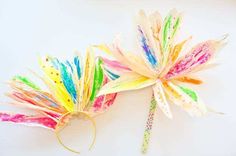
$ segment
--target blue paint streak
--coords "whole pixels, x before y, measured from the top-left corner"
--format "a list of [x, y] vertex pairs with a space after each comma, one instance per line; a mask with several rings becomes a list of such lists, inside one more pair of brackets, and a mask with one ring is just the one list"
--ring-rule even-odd
[[65, 64], [61, 63], [60, 64], [61, 77], [64, 85], [66, 89], [71, 96], [75, 103], [77, 96], [75, 85], [73, 81], [72, 74], [72, 73], [68, 71], [68, 67], [69, 68], [71, 67], [67, 65], [67, 67], [65, 62]]
[[51, 60], [51, 62], [52, 64], [55, 69], [59, 70], [59, 65], [60, 63], [58, 59], [54, 58]]
[[153, 53], [151, 49], [147, 43], [147, 39], [145, 37], [143, 32], [139, 26], [138, 29], [140, 33], [141, 37], [142, 47], [145, 53], [148, 60], [154, 68], [155, 66], [156, 68], [157, 62], [157, 61], [154, 55], [153, 54]]
[[108, 76], [113, 80], [114, 80], [120, 77], [120, 76], [114, 73], [113, 73], [107, 69], [105, 69], [109, 75]]
[[58, 104], [53, 101], [48, 97], [44, 95], [40, 95], [48, 101], [52, 103], [49, 105], [55, 108], [58, 108], [59, 107]]
[[73, 74], [73, 68], [70, 62], [67, 60], [66, 63], [66, 65], [70, 67], [70, 69], [72, 72]]
[[81, 77], [81, 72], [80, 61], [78, 56], [77, 56], [75, 57], [74, 58], [74, 63], [76, 67], [77, 71], [78, 78], [80, 79]]

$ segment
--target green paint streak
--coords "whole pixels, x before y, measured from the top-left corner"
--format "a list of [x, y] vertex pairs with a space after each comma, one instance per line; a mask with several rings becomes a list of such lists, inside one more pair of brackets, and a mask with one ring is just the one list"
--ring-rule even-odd
[[167, 16], [167, 19], [164, 25], [163, 36], [163, 50], [165, 51], [167, 47], [168, 43], [167, 45], [168, 40], [167, 42], [169, 35], [170, 27], [171, 25], [172, 17], [171, 14], [168, 18]]
[[192, 90], [188, 88], [179, 86], [182, 91], [184, 91], [188, 96], [189, 94], [189, 98], [190, 96], [196, 103], [198, 99], [198, 98], [196, 93]]
[[178, 28], [179, 28], [180, 22], [180, 17], [178, 17], [173, 27], [173, 31], [172, 36], [173, 38], [174, 36], [175, 35]]
[[90, 97], [90, 101], [93, 101], [95, 99], [97, 92], [101, 87], [103, 82], [104, 73], [103, 72], [102, 66], [101, 66], [103, 62], [102, 61], [101, 59], [98, 59], [96, 62], [94, 74], [94, 78], [93, 83], [92, 92]]
[[15, 76], [13, 79], [13, 80], [17, 80], [32, 88], [36, 90], [40, 90], [40, 88], [30, 80], [26, 77], [21, 76], [17, 75], [19, 76]]

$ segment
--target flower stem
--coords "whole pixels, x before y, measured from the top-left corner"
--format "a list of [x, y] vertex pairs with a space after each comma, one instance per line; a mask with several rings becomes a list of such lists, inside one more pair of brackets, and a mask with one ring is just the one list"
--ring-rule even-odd
[[144, 155], [147, 151], [149, 146], [149, 144], [151, 133], [153, 121], [156, 110], [156, 105], [157, 105], [156, 101], [154, 97], [154, 96], [153, 94], [149, 110], [148, 118], [146, 123], [146, 127], [144, 133], [142, 146], [141, 150]]

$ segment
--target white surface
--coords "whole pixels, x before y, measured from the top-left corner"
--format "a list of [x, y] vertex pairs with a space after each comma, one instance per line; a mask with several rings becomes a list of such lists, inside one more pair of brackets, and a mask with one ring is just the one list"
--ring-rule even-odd
[[[236, 156], [236, 106], [235, 101], [236, 59], [236, 22], [235, 18], [236, 12], [236, 0], [203, 1], [183, 0], [174, 2], [166, 0], [162, 1], [131, 1], [127, 2], [103, 1], [98, 2], [92, 1], [61, 0], [55, 1], [42, 0], [38, 1], [24, 0], [20, 1], [0, 0], [0, 82], [5, 82], [14, 75], [28, 73], [26, 67], [38, 71], [37, 60], [38, 55], [50, 54], [55, 56], [71, 58], [75, 48], [83, 53], [87, 45], [104, 42], [109, 43], [119, 32], [125, 40], [124, 45], [132, 51], [134, 36], [133, 17], [140, 8], [148, 12], [159, 10], [163, 16], [173, 7], [185, 13], [182, 30], [183, 36], [193, 35], [195, 43], [201, 40], [218, 37], [226, 33], [230, 35], [228, 44], [218, 56], [221, 66], [200, 74], [204, 79], [205, 83], [201, 87], [197, 87], [197, 91], [208, 105], [227, 114], [223, 116], [213, 114], [203, 118], [191, 118], [184, 112], [172, 105], [174, 119], [169, 121], [159, 110], [155, 119], [150, 148], [147, 156], [174, 156], [178, 155], [185, 156]], [[98, 132], [96, 144], [92, 151], [82, 153], [83, 156], [99, 155], [110, 156], [140, 156], [140, 148], [152, 91], [148, 88], [138, 91], [121, 93], [112, 108], [105, 114], [96, 119]], [[6, 123], [0, 123], [0, 156], [21, 156], [25, 155], [40, 156], [54, 155], [58, 156], [67, 155], [76, 155], [63, 149], [57, 142], [53, 133], [45, 129], [28, 127]], [[7, 101], [3, 94], [8, 88], [3, 84], [0, 91], [0, 101]], [[1, 103], [0, 110], [6, 110], [13, 109]], [[71, 142], [79, 142], [85, 138], [75, 139]], [[82, 134], [87, 135], [85, 131], [81, 131]]]

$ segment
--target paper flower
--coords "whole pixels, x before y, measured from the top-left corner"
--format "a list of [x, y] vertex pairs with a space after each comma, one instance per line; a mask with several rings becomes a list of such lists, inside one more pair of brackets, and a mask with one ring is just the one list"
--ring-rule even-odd
[[[175, 10], [171, 10], [169, 14], [165, 18], [163, 22], [160, 14], [156, 12], [148, 16], [142, 11], [140, 11], [137, 21], [137, 27], [140, 46], [141, 51], [141, 55], [136, 55], [122, 50], [118, 44], [116, 43], [109, 47], [105, 45], [99, 45], [97, 47], [111, 54], [116, 60], [111, 60], [104, 58], [104, 69], [109, 77], [114, 80], [106, 84], [99, 93], [99, 95], [107, 94], [131, 90], [141, 89], [145, 87], [151, 86], [153, 90], [153, 99], [151, 103], [149, 116], [144, 136], [144, 140], [142, 150], [145, 154], [147, 150], [152, 124], [153, 117], [157, 106], [167, 117], [172, 118], [172, 114], [169, 105], [169, 101], [177, 105], [193, 116], [202, 116], [208, 112], [208, 108], [204, 105], [195, 91], [190, 88], [183, 85], [183, 83], [200, 84], [202, 81], [191, 76], [191, 74], [209, 67], [212, 65], [210, 62], [220, 48], [225, 44], [223, 39], [221, 40], [210, 40], [204, 41], [194, 46], [186, 53], [184, 46], [191, 38], [178, 42], [177, 42], [175, 37], [179, 30], [182, 18], [180, 13]], [[184, 55], [179, 55], [184, 52]]]
[[[71, 117], [77, 116], [89, 119], [95, 127], [95, 124], [93, 118], [96, 115], [103, 112], [113, 104], [116, 94], [103, 95], [96, 98], [97, 93], [103, 84], [107, 83], [107, 77], [105, 76], [101, 67], [102, 60], [98, 58], [96, 60], [91, 48], [88, 48], [84, 61], [79, 56], [75, 56], [72, 62], [66, 61], [64, 62], [60, 61], [56, 58], [50, 57], [40, 58], [39, 63], [44, 73], [43, 77], [38, 76], [45, 84], [48, 90], [44, 90], [27, 78], [23, 76], [15, 76], [9, 83], [12, 89], [12, 91], [6, 95], [15, 100], [10, 103], [12, 104], [35, 111], [35, 115], [19, 114], [0, 112], [0, 121], [5, 121], [24, 124], [30, 126], [38, 126], [51, 129], [55, 131], [61, 144], [67, 149], [77, 153], [78, 152], [64, 145], [60, 139], [59, 132], [69, 121]], [[94, 139], [92, 145], [94, 143]]]

